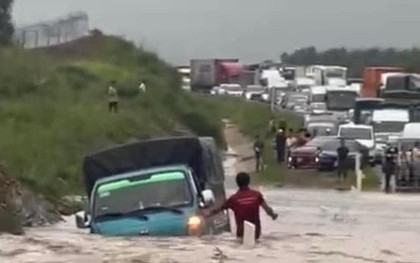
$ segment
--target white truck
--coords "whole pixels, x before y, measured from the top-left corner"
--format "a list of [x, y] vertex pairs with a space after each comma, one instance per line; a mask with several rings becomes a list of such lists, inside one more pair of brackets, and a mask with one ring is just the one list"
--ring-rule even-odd
[[373, 111], [372, 116], [372, 124], [374, 128], [375, 136], [376, 140], [375, 155], [375, 163], [381, 163], [386, 149], [388, 145], [388, 143], [396, 141], [402, 135], [405, 125], [410, 122], [410, 114], [409, 109], [378, 109]]
[[348, 69], [347, 67], [337, 66], [315, 65], [312, 66], [308, 67], [306, 73], [307, 77], [313, 78], [315, 80], [315, 84], [321, 86], [331, 85], [336, 86], [347, 86], [347, 73]]

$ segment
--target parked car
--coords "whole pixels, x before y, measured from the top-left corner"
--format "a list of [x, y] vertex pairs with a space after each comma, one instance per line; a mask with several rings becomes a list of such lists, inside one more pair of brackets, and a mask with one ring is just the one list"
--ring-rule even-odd
[[344, 139], [337, 137], [336, 138], [329, 140], [320, 146], [316, 160], [318, 165], [318, 169], [322, 171], [331, 171], [336, 169], [338, 164], [337, 151], [341, 144], [341, 140], [344, 140], [345, 145], [349, 148], [349, 158], [347, 164], [349, 169], [354, 169], [355, 165], [355, 161], [357, 154], [361, 154], [361, 164], [362, 168], [369, 163], [369, 150], [364, 146], [355, 140], [353, 139]]
[[327, 141], [335, 138], [335, 136], [321, 136], [313, 139], [303, 146], [292, 149], [288, 158], [288, 165], [289, 169], [315, 169], [319, 166], [316, 161], [318, 154], [319, 148]]

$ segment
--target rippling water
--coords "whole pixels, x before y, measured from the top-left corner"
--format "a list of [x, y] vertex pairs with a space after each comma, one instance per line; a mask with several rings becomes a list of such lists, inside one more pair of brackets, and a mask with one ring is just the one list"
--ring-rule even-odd
[[[233, 236], [228, 233], [220, 236], [196, 238], [105, 238], [88, 234], [75, 228], [73, 217], [67, 218], [65, 222], [45, 228], [29, 229], [25, 237], [0, 236], [0, 262], [78, 262], [138, 262], [151, 262], [155, 263], [172, 262], [199, 263], [216, 262], [334, 262], [420, 262], [420, 251], [417, 246], [420, 242], [420, 196], [412, 195], [385, 195], [381, 193], [341, 193], [332, 191], [299, 190], [287, 189], [272, 189], [263, 191], [268, 201], [281, 215], [275, 223], [263, 214], [263, 240], [253, 248], [248, 248], [238, 244]], [[229, 175], [235, 174], [232, 168], [233, 160], [226, 160], [226, 168]]]

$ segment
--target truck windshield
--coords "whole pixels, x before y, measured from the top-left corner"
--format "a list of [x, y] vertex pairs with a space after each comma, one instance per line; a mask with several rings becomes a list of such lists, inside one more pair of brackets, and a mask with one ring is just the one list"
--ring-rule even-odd
[[356, 92], [350, 91], [330, 91], [327, 93], [326, 100], [327, 108], [328, 110], [337, 111], [346, 111], [354, 108], [355, 104], [355, 101], [358, 96]]
[[111, 214], [124, 214], [136, 211], [146, 210], [151, 207], [178, 207], [192, 203], [192, 194], [185, 173], [181, 171], [165, 172], [138, 176], [134, 175], [133, 178], [119, 180], [103, 184], [97, 188], [95, 195], [95, 201], [94, 205], [95, 217], [99, 217]]
[[397, 133], [402, 132], [406, 123], [407, 122], [399, 121], [395, 121], [393, 122], [375, 122], [374, 124], [374, 128], [375, 132], [382, 133]]
[[366, 128], [348, 127], [344, 127], [340, 129], [339, 136], [343, 138], [350, 139], [370, 140], [372, 139], [372, 137], [371, 130]]
[[341, 78], [346, 79], [346, 70], [342, 69], [330, 68], [325, 70], [325, 76], [328, 78]]
[[320, 103], [325, 102], [325, 94], [312, 94], [311, 97], [311, 101], [315, 103]]
[[298, 104], [302, 104], [307, 103], [308, 99], [308, 97], [304, 95], [291, 95], [290, 97], [289, 95], [288, 102]]

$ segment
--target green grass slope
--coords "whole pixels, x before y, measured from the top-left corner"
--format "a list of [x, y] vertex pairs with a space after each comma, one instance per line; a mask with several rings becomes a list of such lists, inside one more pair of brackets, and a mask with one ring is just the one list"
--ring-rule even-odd
[[[56, 199], [64, 195], [83, 191], [81, 180], [81, 163], [84, 155], [113, 144], [125, 143], [131, 140], [182, 134], [187, 130], [199, 135], [215, 137], [220, 145], [224, 143], [220, 117], [214, 103], [197, 99], [181, 91], [179, 78], [175, 70], [152, 53], [147, 52], [124, 40], [114, 37], [100, 35], [83, 39], [74, 43], [50, 49], [31, 52], [18, 49], [5, 49], [0, 51], [0, 156], [1, 164], [9, 176], [18, 179], [36, 192], [41, 193], [51, 199]], [[107, 87], [110, 80], [116, 80], [120, 96], [120, 113], [113, 116], [107, 112]], [[141, 94], [136, 90], [141, 80], [145, 80], [148, 88], [147, 93]]]

